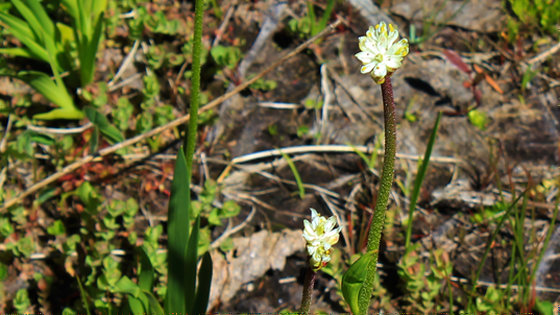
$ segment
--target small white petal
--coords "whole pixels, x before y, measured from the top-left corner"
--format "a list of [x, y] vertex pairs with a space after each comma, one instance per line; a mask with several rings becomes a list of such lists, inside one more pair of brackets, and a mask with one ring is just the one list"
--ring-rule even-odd
[[367, 64], [361, 67], [361, 73], [370, 73], [373, 69], [375, 67], [376, 63], [371, 63]]
[[379, 63], [374, 67], [373, 72], [372, 72], [374, 76], [379, 77], [385, 77], [387, 73], [387, 69], [384, 63]]
[[357, 54], [356, 52], [355, 57], [363, 63], [365, 64], [373, 61], [375, 57], [375, 55], [367, 51], [363, 51], [358, 53]]
[[393, 71], [401, 66], [401, 60], [400, 60], [396, 58], [389, 58], [391, 59], [387, 60], [385, 64], [386, 64], [387, 68], [393, 69]]

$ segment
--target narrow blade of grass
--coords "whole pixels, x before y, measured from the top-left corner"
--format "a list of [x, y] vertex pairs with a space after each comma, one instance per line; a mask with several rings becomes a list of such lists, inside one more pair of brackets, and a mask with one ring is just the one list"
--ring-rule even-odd
[[15, 37], [24, 45], [29, 49], [29, 53], [34, 56], [38, 59], [48, 63], [49, 59], [48, 54], [45, 48], [38, 42], [33, 33], [27, 24], [22, 20], [11, 15], [0, 12], [0, 22], [4, 23], [7, 26], [7, 30]]
[[177, 154], [174, 176], [171, 187], [171, 194], [169, 203], [168, 216], [168, 276], [167, 295], [165, 303], [165, 309], [170, 313], [186, 313], [186, 306], [185, 302], [187, 279], [184, 269], [186, 263], [185, 252], [189, 235], [190, 221], [188, 198], [190, 193], [187, 182], [187, 162], [182, 147]]
[[438, 111], [438, 115], [434, 124], [426, 149], [424, 156], [417, 173], [417, 176], [415, 180], [412, 193], [410, 198], [409, 215], [407, 227], [405, 245], [405, 249], [408, 250], [410, 243], [413, 221], [413, 217], [420, 191], [429, 163], [432, 151], [435, 141], [442, 113]]
[[124, 141], [124, 138], [120, 131], [114, 126], [111, 124], [107, 118], [92, 107], [89, 106], [84, 108], [84, 112], [87, 117], [95, 126], [99, 128], [99, 130], [106, 138], [111, 144], [118, 143]]
[[184, 273], [186, 277], [186, 288], [184, 298], [187, 303], [186, 308], [187, 314], [194, 314], [193, 311], [195, 303], [196, 291], [196, 286], [198, 254], [198, 242], [199, 238], [200, 218], [200, 214], [196, 219], [191, 233], [185, 255], [186, 259], [184, 267]]
[[283, 157], [287, 162], [293, 174], [298, 187], [299, 193], [300, 198], [303, 199], [305, 196], [305, 188], [302, 181], [299, 173], [293, 162], [290, 157], [279, 149], [281, 154]]
[[87, 298], [87, 293], [84, 289], [80, 279], [79, 276], [76, 276], [77, 281], [80, 293], [81, 298], [85, 309], [86, 309], [86, 313], [87, 315], [91, 315], [91, 310], [90, 312], [89, 304]]
[[144, 290], [151, 290], [153, 285], [155, 271], [147, 254], [144, 248], [139, 249], [140, 270], [138, 282], [140, 288]]
[[206, 314], [210, 294], [212, 275], [212, 259], [210, 253], [206, 252], [202, 258], [201, 266], [198, 275], [198, 283], [197, 292], [196, 296], [195, 303], [192, 314]]
[[43, 7], [39, 1], [35, 0], [25, 0], [25, 5], [18, 0], [12, 0], [15, 6], [17, 2], [18, 3], [17, 7], [20, 12], [24, 18], [30, 22], [30, 26], [38, 33], [41, 33], [45, 36], [54, 39], [55, 33], [55, 28], [54, 24]]
[[516, 198], [509, 206], [505, 213], [500, 219], [491, 235], [488, 239], [484, 252], [480, 261], [478, 267], [472, 280], [472, 287], [468, 296], [467, 311], [473, 311], [474, 309], [473, 298], [475, 297], [476, 285], [478, 282], [481, 273], [491, 248], [502, 226], [508, 217], [509, 218], [512, 211], [521, 198], [527, 193], [527, 188], [523, 193]]

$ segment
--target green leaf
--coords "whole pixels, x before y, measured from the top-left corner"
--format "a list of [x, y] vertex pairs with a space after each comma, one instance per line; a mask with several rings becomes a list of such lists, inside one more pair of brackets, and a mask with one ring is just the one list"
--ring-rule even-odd
[[206, 314], [210, 292], [212, 279], [212, 259], [210, 253], [206, 252], [202, 258], [201, 266], [198, 275], [198, 283], [197, 292], [192, 314]]
[[149, 302], [149, 310], [148, 314], [163, 315], [165, 314], [164, 310], [159, 303], [157, 299], [151, 292], [147, 291], [143, 291]]
[[99, 140], [99, 128], [96, 126], [94, 126], [93, 131], [90, 137], [90, 152], [97, 152]]
[[56, 49], [56, 37], [54, 24], [47, 14], [45, 10], [37, 0], [26, 0], [25, 4], [19, 0], [12, 0], [12, 2], [26, 21], [27, 25], [31, 28], [36, 42], [46, 49], [48, 57], [47, 61], [50, 65], [59, 85], [63, 85], [58, 75], [62, 70], [57, 60], [57, 54], [62, 51]]
[[34, 115], [34, 119], [79, 119], [83, 118], [83, 113], [75, 107], [73, 100], [64, 85], [59, 85], [52, 80], [49, 76], [42, 72], [36, 71], [20, 71], [15, 77], [25, 82], [44, 96], [50, 101], [59, 106], [61, 108], [50, 111], [51, 112]]
[[367, 267], [369, 263], [376, 253], [374, 251], [366, 253], [350, 266], [350, 267], [344, 274], [342, 278], [342, 292], [345, 300], [348, 304], [353, 314], [359, 314], [359, 308], [358, 301], [359, 293], [362, 287], [367, 275]]
[[55, 31], [54, 24], [50, 18], [45, 10], [37, 0], [25, 0], [26, 4], [19, 0], [11, 0], [14, 5], [18, 10], [22, 16], [26, 21], [38, 38], [44, 41], [49, 40], [54, 40]]
[[226, 252], [227, 252], [233, 249], [234, 248], [234, 244], [232, 238], [229, 237], [224, 240], [224, 241], [220, 243], [219, 247], [221, 251]]
[[141, 292], [138, 298], [136, 298], [130, 295], [128, 297], [128, 304], [132, 314], [147, 314], [147, 306], [144, 302], [145, 299], [147, 303], [147, 298], [143, 292]]
[[210, 54], [214, 60], [218, 65], [223, 67], [225, 66], [231, 69], [233, 69], [242, 56], [241, 50], [237, 47], [231, 46], [225, 46], [217, 45], [210, 50]]
[[73, 108], [62, 108], [56, 109], [50, 111], [46, 113], [37, 114], [33, 116], [34, 119], [43, 120], [52, 120], [61, 119], [74, 120], [78, 120], [83, 118], [83, 113], [77, 109]]
[[78, 313], [70, 308], [66, 307], [65, 307], [62, 312], [62, 315], [77, 315]]
[[2, 263], [0, 263], [0, 281], [3, 281], [7, 278], [8, 274], [8, 266]]
[[136, 298], [138, 297], [141, 291], [137, 284], [132, 281], [131, 279], [126, 276], [122, 276], [116, 283], [114, 289], [111, 291], [114, 293], [126, 293], [131, 295]]
[[12, 224], [8, 218], [4, 217], [0, 217], [0, 235], [4, 236], [2, 237], [7, 237], [13, 233], [14, 231]]
[[51, 77], [42, 72], [36, 71], [22, 71], [17, 74], [16, 78], [17, 78], [25, 82], [35, 89], [44, 96], [50, 101], [62, 108], [75, 108], [74, 103], [70, 95], [64, 86], [60, 86], [55, 83], [51, 78]]
[[280, 150], [280, 152], [283, 157], [286, 161], [294, 176], [299, 191], [299, 195], [301, 199], [304, 199], [305, 195], [305, 188], [302, 181], [299, 173], [295, 165], [289, 156]]
[[107, 139], [111, 144], [118, 143], [124, 141], [124, 138], [118, 129], [109, 122], [107, 118], [92, 107], [89, 106], [84, 108], [84, 112], [87, 117], [95, 126], [99, 128], [99, 130]]
[[86, 309], [86, 313], [87, 315], [91, 315], [91, 312], [89, 307], [88, 298], [87, 292], [85, 290], [79, 277], [80, 276], [76, 276], [76, 278], [78, 285], [80, 293], [81, 298], [85, 309]]
[[535, 305], [536, 310], [541, 314], [546, 315], [552, 315], [554, 312], [554, 304], [548, 301], [543, 301], [539, 299], [537, 299]]
[[79, 51], [81, 52], [79, 56], [81, 66], [80, 67], [80, 72], [82, 87], [92, 82], [94, 76], [96, 64], [96, 56], [98, 49], [100, 43], [102, 38], [103, 32], [104, 21], [102, 17], [103, 13], [101, 13], [97, 19], [96, 26], [93, 33], [79, 42], [86, 41], [81, 45], [85, 46]]
[[65, 10], [72, 18], [77, 20], [78, 18], [78, 9], [77, 5], [78, 5], [76, 0], [61, 0], [61, 4], [62, 3]]
[[481, 130], [484, 130], [489, 122], [486, 113], [483, 112], [476, 109], [474, 109], [468, 112], [468, 116], [470, 123], [476, 127]]
[[222, 214], [224, 218], [227, 218], [237, 216], [240, 212], [241, 208], [236, 202], [232, 200], [228, 200], [223, 203], [222, 208]]
[[185, 250], [185, 258], [186, 258], [183, 272], [186, 277], [186, 286], [184, 298], [187, 302], [188, 301], [186, 306], [187, 314], [193, 314], [194, 305], [196, 293], [196, 277], [197, 273], [198, 251], [198, 247], [200, 224], [200, 216], [198, 216], [195, 221], [189, 240], [189, 242]]
[[65, 227], [62, 221], [60, 220], [56, 220], [52, 225], [47, 228], [47, 233], [51, 235], [62, 235], [66, 233]]
[[9, 48], [0, 48], [0, 54], [4, 54], [15, 57], [22, 57], [26, 58], [37, 59], [36, 56], [31, 53], [29, 49], [27, 49], [19, 47], [11, 47]]
[[190, 192], [187, 185], [187, 164], [183, 148], [181, 147], [177, 154], [173, 180], [171, 186], [171, 194], [169, 203], [168, 216], [168, 276], [167, 295], [165, 303], [165, 308], [168, 313], [186, 313], [186, 306], [185, 302], [187, 277], [184, 272], [185, 262], [185, 250], [188, 242], [190, 222], [188, 199]]
[[46, 49], [42, 45], [39, 41], [39, 39], [35, 38], [33, 33], [29, 26], [22, 20], [11, 15], [0, 12], [0, 21], [6, 25], [8, 31], [20, 41], [28, 48], [30, 53], [37, 59], [41, 60], [48, 63], [49, 61], [49, 57]]
[[19, 289], [16, 293], [14, 300], [13, 301], [12, 300], [13, 306], [18, 312], [19, 313], [26, 313], [27, 309], [31, 306], [31, 302], [29, 298], [28, 293], [26, 289]]
[[410, 241], [412, 232], [412, 226], [414, 213], [417, 201], [420, 193], [420, 189], [424, 180], [425, 176], [429, 163], [431, 155], [435, 142], [440, 121], [442, 114], [441, 110], [438, 114], [431, 133], [422, 162], [419, 167], [416, 178], [414, 184], [412, 194], [410, 198], [409, 211], [409, 218], [405, 240], [405, 250], [409, 250]]
[[138, 283], [139, 287], [143, 290], [151, 290], [153, 285], [154, 278], [155, 272], [148, 256], [144, 248], [139, 248], [140, 264], [140, 273], [138, 277]]

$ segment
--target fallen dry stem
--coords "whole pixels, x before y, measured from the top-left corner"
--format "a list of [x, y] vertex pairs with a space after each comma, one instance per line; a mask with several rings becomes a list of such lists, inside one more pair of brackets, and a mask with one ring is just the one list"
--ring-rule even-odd
[[[61, 170], [34, 184], [21, 193], [17, 196], [5, 202], [0, 209], [5, 210], [14, 205], [20, 202], [26, 197], [36, 192], [40, 189], [54, 182], [63, 176], [72, 172], [84, 165], [90, 162], [97, 156], [103, 157], [114, 153], [120, 149], [134, 144], [156, 135], [166, 130], [177, 127], [185, 123], [190, 119], [190, 115], [187, 114], [164, 125], [153, 129], [147, 132], [101, 150], [95, 154], [91, 154], [65, 167]], [[339, 19], [331, 24], [322, 31], [297, 47], [292, 51], [281, 58], [251, 79], [244, 82], [231, 91], [219, 97], [201, 108], [200, 107], [199, 113], [205, 112], [219, 105], [226, 100], [239, 93], [255, 82], [260, 79], [286, 61], [302, 51], [318, 39], [326, 35], [331, 32], [343, 22]]]

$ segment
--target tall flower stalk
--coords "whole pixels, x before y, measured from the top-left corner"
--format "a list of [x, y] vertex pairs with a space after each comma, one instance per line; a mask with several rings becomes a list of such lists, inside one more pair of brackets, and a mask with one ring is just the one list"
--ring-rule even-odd
[[385, 220], [385, 214], [394, 177], [394, 165], [396, 149], [396, 130], [395, 107], [390, 76], [402, 65], [402, 61], [409, 51], [408, 41], [404, 39], [396, 42], [399, 36], [398, 32], [391, 24], [387, 25], [383, 21], [375, 26], [371, 26], [365, 36], [359, 37], [359, 47], [361, 51], [355, 55], [362, 62], [361, 73], [369, 73], [374, 82], [381, 85], [384, 112], [385, 134], [385, 150], [382, 175], [374, 214], [368, 235], [367, 253], [350, 267], [343, 277], [342, 290], [346, 300], [354, 314], [367, 314], [374, 285], [381, 236]]
[[[184, 140], [184, 145], [177, 154], [169, 204], [167, 233], [168, 231], [168, 276], [167, 293], [165, 301], [165, 311], [169, 314], [197, 314], [206, 312], [209, 297], [212, 274], [212, 262], [210, 254], [206, 252], [199, 260], [198, 253], [198, 245], [200, 226], [200, 215], [193, 217], [192, 207], [190, 195], [194, 152], [197, 138], [198, 114], [200, 99], [200, 73], [201, 69], [202, 33], [204, 5], [204, 0], [196, 0], [195, 7], [194, 32], [193, 36], [192, 77], [190, 111], [190, 120], [186, 126], [187, 134]], [[200, 269], [197, 268], [200, 260]]]

